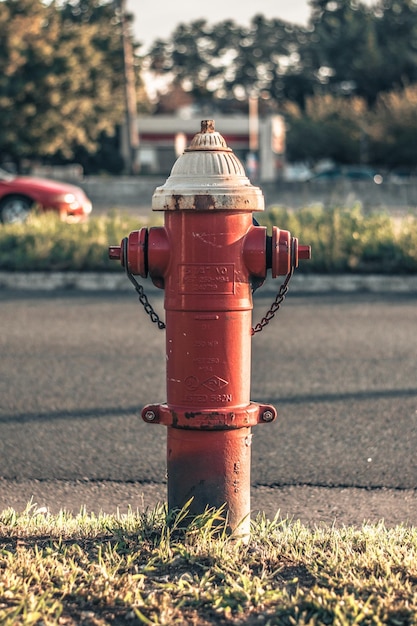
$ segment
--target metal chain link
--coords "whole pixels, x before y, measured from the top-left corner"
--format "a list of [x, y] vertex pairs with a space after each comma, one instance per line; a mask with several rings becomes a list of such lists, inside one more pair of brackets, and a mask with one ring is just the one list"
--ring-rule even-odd
[[123, 260], [126, 273], [129, 279], [132, 283], [139, 297], [139, 301], [143, 306], [145, 311], [149, 316], [152, 322], [157, 324], [158, 328], [162, 330], [166, 328], [165, 323], [160, 319], [158, 315], [153, 308], [148, 299], [144, 291], [143, 285], [139, 284], [131, 272], [129, 271], [127, 255], [127, 238], [125, 238], [122, 243], [123, 249]]
[[261, 332], [266, 325], [271, 321], [280, 307], [285, 298], [289, 288], [288, 286], [294, 272], [294, 267], [292, 267], [290, 271], [287, 275], [279, 290], [275, 299], [270, 308], [261, 321], [251, 328], [251, 336], [258, 332]]

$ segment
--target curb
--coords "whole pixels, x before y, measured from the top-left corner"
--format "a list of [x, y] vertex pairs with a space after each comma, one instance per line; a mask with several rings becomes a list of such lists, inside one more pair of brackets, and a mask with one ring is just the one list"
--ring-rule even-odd
[[[91, 273], [83, 272], [0, 272], [0, 290], [53, 291], [58, 290], [103, 291], [130, 291], [134, 288], [124, 273], [112, 272]], [[417, 275], [377, 275], [345, 274], [341, 275], [295, 274], [291, 281], [291, 291], [303, 293], [321, 293], [334, 292], [351, 293], [356, 292], [417, 294]], [[267, 280], [262, 289], [263, 294], [271, 291], [275, 293], [279, 285], [279, 281]], [[142, 281], [147, 290], [160, 292], [149, 279]]]

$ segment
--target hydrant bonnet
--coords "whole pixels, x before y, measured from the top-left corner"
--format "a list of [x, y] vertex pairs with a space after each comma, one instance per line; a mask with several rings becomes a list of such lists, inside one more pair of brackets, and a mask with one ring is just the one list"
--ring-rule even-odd
[[164, 185], [156, 188], [152, 200], [152, 209], [156, 211], [183, 210], [215, 210], [264, 211], [264, 199], [261, 189], [252, 185], [245, 173], [243, 166], [232, 150], [228, 147], [224, 138], [214, 128], [214, 120], [203, 120], [201, 124], [201, 132], [196, 134], [192, 140], [190, 145], [174, 164], [169, 177]]

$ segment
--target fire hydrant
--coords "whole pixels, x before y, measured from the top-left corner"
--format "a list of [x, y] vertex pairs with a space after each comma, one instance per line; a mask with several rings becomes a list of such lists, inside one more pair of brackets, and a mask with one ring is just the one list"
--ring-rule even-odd
[[166, 323], [161, 323], [140, 287], [141, 299], [154, 321], [166, 329], [166, 403], [145, 405], [141, 415], [146, 423], [167, 425], [168, 506], [170, 510], [180, 508], [190, 501], [190, 515], [202, 513], [207, 507], [226, 508], [229, 529], [248, 534], [250, 519], [250, 475], [251, 427], [260, 423], [270, 423], [276, 419], [276, 409], [270, 405], [250, 402], [251, 336], [270, 320], [266, 319], [255, 328], [251, 327], [253, 290], [263, 282], [269, 268], [273, 277], [290, 275], [300, 259], [310, 259], [310, 247], [300, 245], [289, 233], [274, 226], [269, 237], [265, 228], [254, 223], [252, 213], [264, 211], [264, 199], [261, 190], [250, 183], [240, 162], [214, 127], [213, 120], [205, 120], [184, 153], [177, 159], [165, 184], [155, 190], [152, 201], [153, 211], [165, 211], [164, 227], [142, 228], [129, 234], [120, 245], [109, 248], [109, 258], [121, 260], [131, 281], [134, 275], [151, 278], [153, 283], [165, 292]]

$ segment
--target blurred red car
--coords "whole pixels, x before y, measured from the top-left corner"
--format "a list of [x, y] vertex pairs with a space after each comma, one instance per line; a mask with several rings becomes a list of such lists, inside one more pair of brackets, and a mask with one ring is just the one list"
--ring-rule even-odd
[[0, 168], [0, 222], [5, 223], [20, 223], [25, 221], [33, 208], [43, 212], [48, 211], [56, 212], [63, 221], [74, 222], [80, 222], [85, 220], [91, 212], [92, 208], [91, 202], [81, 188], [77, 186], [48, 179], [13, 175]]

